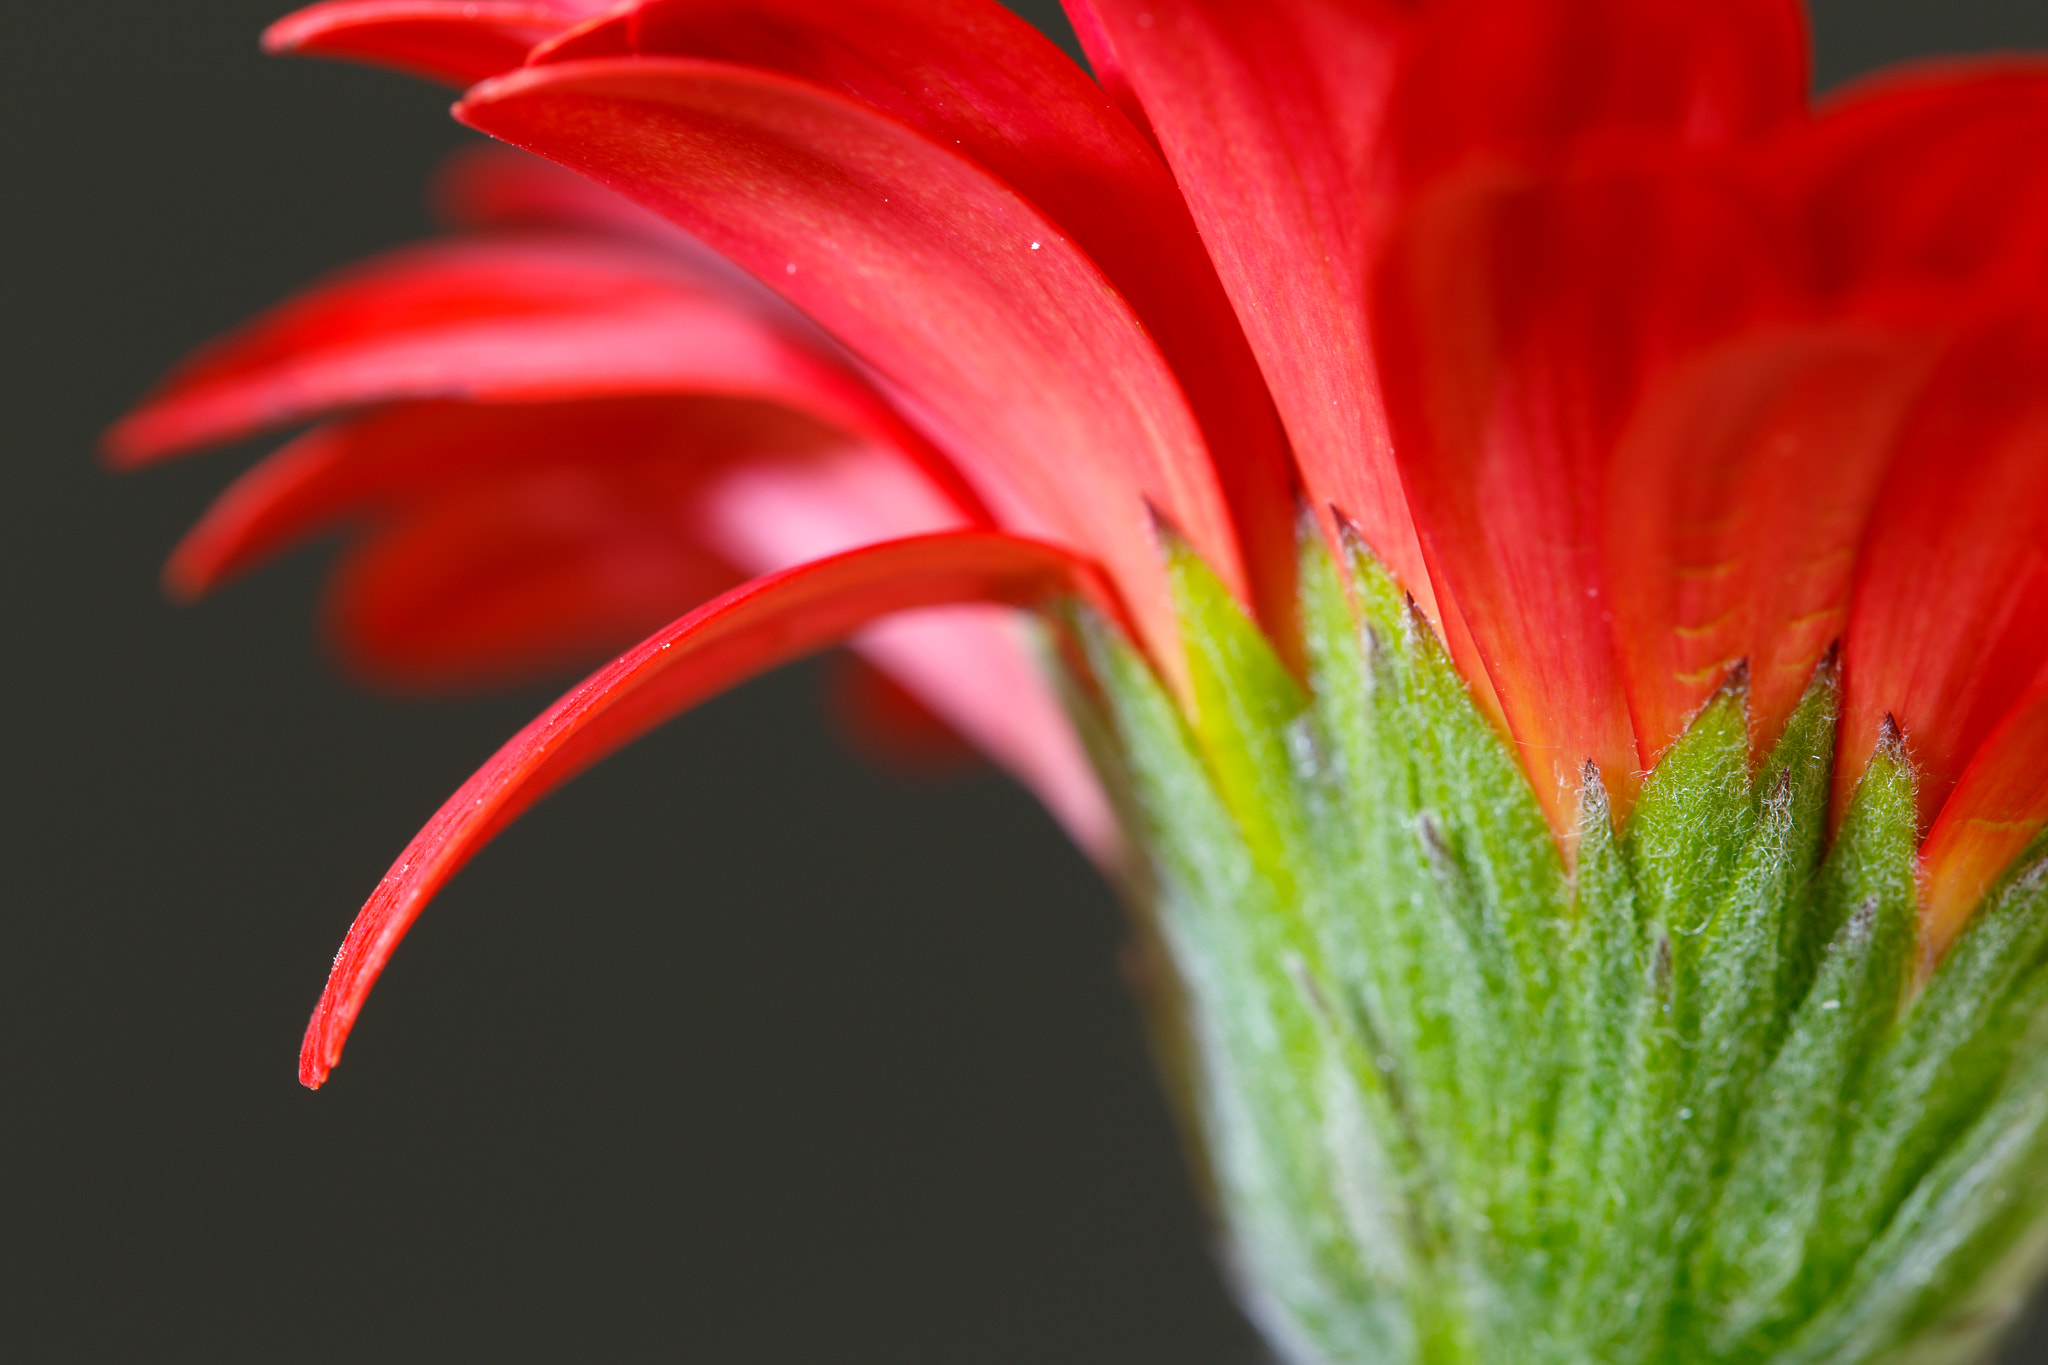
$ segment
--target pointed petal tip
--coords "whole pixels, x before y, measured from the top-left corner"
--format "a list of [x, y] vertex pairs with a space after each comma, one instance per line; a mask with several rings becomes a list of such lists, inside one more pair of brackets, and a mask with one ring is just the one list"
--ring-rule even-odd
[[95, 453], [103, 467], [118, 472], [127, 472], [148, 463], [156, 456], [163, 453], [160, 442], [153, 439], [146, 420], [147, 404], [130, 410], [102, 433], [95, 446]]
[[582, 682], [515, 736], [453, 794], [408, 846], [360, 911], [336, 959], [301, 1050], [300, 1080], [315, 1089], [336, 1065], [361, 1005], [399, 943], [429, 900], [483, 846], [545, 794], [623, 745], [730, 686], [848, 636], [885, 615], [921, 607], [985, 601], [1034, 607], [1065, 595], [1081, 596], [1127, 632], [1132, 628], [1112, 586], [1094, 564], [1052, 544], [976, 530], [933, 533], [870, 545], [757, 578], [679, 618]]
[[182, 544], [166, 562], [159, 574], [159, 588], [166, 598], [179, 607], [194, 605], [209, 593], [216, 584], [215, 579], [201, 566], [190, 562], [180, 554]]
[[[324, 992], [308, 1022], [300, 1047], [298, 1063], [298, 1081], [305, 1089], [317, 1091], [326, 1083], [339, 1059], [339, 1050], [330, 1028], [333, 1003]], [[342, 955], [338, 954], [333, 968], [337, 972], [342, 968]]]
[[287, 55], [297, 50], [307, 29], [308, 12], [303, 10], [274, 21], [265, 28], [259, 38], [259, 49], [265, 56], [276, 56]]

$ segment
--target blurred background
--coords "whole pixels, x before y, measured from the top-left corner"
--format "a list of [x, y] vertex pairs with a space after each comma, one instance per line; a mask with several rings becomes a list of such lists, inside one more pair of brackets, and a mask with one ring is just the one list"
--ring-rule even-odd
[[[428, 704], [358, 690], [323, 653], [313, 615], [324, 550], [306, 551], [193, 609], [172, 608], [155, 588], [163, 554], [256, 446], [117, 479], [94, 463], [96, 434], [183, 352], [337, 264], [430, 232], [421, 187], [464, 134], [445, 116], [449, 92], [363, 69], [259, 57], [255, 37], [289, 0], [119, 1], [11, 7], [7, 23], [4, 386], [11, 491], [0, 498], [5, 918], [0, 924], [0, 1355], [19, 1360], [846, 1361], [1247, 1365], [1262, 1358], [1216, 1273], [1118, 973], [1118, 907], [1029, 799], [985, 772], [938, 784], [874, 770], [834, 738], [816, 701], [817, 665], [791, 668], [700, 710], [552, 798], [461, 876], [398, 954], [333, 1083], [315, 1096], [293, 1079], [298, 1036], [351, 914], [395, 853], [452, 788], [558, 688]], [[1828, 0], [1814, 6], [1821, 86], [1914, 54], [2048, 45], [2048, 7], [2026, 0]], [[1072, 44], [1050, 4], [1018, 6]], [[2038, 1328], [2008, 1359], [2048, 1361]]]

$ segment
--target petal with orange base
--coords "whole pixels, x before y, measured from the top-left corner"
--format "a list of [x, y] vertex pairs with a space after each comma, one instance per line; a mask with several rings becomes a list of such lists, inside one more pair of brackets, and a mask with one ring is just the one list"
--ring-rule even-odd
[[1850, 324], [1769, 329], [1698, 356], [1659, 383], [1637, 411], [1614, 450], [1607, 482], [1602, 564], [1642, 764], [1647, 770], [1678, 739], [1740, 661], [1748, 665], [1751, 741], [1758, 755], [1768, 752], [1809, 686], [1815, 667], [1844, 631], [1859, 542], [1892, 453], [1898, 428], [1928, 363], [1929, 344]]
[[1988, 737], [1958, 781], [1921, 848], [1924, 873], [1923, 918], [1931, 954], [1938, 960], [1989, 890], [2048, 825], [2048, 688], [2048, 668], [2044, 668]]
[[548, 792], [630, 741], [731, 685], [843, 638], [888, 612], [983, 599], [1031, 606], [1063, 594], [1080, 594], [1111, 608], [1106, 587], [1087, 565], [1056, 547], [985, 532], [961, 532], [885, 543], [750, 582], [674, 622], [580, 684], [513, 738], [445, 803], [393, 866], [355, 921], [338, 955], [301, 1050], [300, 1079], [311, 1088], [325, 1082], [374, 981], [428, 901], [482, 846]]
[[1583, 764], [1597, 764], [1619, 819], [1631, 807], [1642, 767], [1627, 699], [1603, 551], [1610, 468], [1632, 417], [1654, 385], [1680, 363], [1770, 317], [1778, 299], [1769, 226], [1739, 191], [1703, 166], [1663, 168], [1669, 154], [1644, 157], [1655, 169], [1628, 167], [1543, 183], [1479, 171], [1447, 181], [1417, 203], [1393, 240], [1380, 275], [1376, 328], [1402, 473], [1437, 581], [1462, 607], [1478, 656], [1458, 659], [1468, 676], [1483, 667], [1501, 701], [1511, 733], [1554, 829], [1569, 839]]
[[1963, 773], [2048, 659], [2048, 398], [2041, 381], [2048, 372], [2048, 319], [2024, 317], [1985, 326], [1947, 355], [1913, 414], [1865, 537], [1845, 645], [1845, 699], [1837, 778], [1838, 808], [1861, 775], [1888, 715], [1897, 719], [1915, 766], [1923, 827], [1931, 823]]

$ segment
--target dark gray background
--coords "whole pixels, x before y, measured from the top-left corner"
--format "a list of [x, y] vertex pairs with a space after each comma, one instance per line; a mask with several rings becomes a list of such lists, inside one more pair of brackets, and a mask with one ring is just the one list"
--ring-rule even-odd
[[[92, 461], [95, 433], [181, 352], [334, 265], [425, 232], [419, 186], [460, 134], [443, 91], [356, 68], [261, 59], [254, 37], [284, 0], [13, 5], [7, 17], [4, 387], [8, 470], [0, 581], [5, 597], [5, 941], [0, 951], [1, 1355], [22, 1360], [599, 1360], [1236, 1363], [1258, 1354], [1214, 1274], [1117, 973], [1113, 899], [1029, 801], [991, 776], [936, 787], [875, 773], [847, 754], [819, 721], [806, 667], [751, 685], [644, 743], [546, 804], [468, 870], [417, 929], [379, 989], [335, 1082], [316, 1097], [293, 1081], [298, 1033], [353, 909], [419, 823], [551, 690], [436, 705], [378, 699], [337, 677], [308, 622], [324, 551], [309, 551], [191, 611], [161, 601], [154, 574], [175, 537], [254, 448], [117, 479]], [[1823, 83], [1912, 53], [2048, 43], [2048, 7], [1981, 0], [1829, 0], [1816, 16]], [[2043, 1337], [2011, 1358], [2048, 1359]]]

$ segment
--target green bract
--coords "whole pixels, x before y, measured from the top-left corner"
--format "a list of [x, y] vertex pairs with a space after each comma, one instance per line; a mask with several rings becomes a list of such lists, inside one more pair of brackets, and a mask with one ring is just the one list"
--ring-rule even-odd
[[1822, 666], [1776, 750], [1752, 766], [1742, 677], [1733, 678], [1650, 775], [1637, 808], [1617, 831], [1596, 775], [1584, 783], [1575, 871], [1569, 870], [1513, 754], [1480, 712], [1428, 625], [1369, 556], [1357, 552], [1344, 576], [1315, 534], [1305, 536], [1299, 601], [1309, 667], [1304, 690], [1196, 558], [1178, 552], [1172, 568], [1199, 716], [1192, 725], [1117, 633], [1077, 617], [1088, 670], [1073, 704], [1138, 844], [1129, 884], [1155, 966], [1148, 981], [1160, 1040], [1246, 1300], [1277, 1341], [1301, 1361], [1386, 1363], [1950, 1362], [1971, 1359], [2022, 1302], [2048, 1213], [2048, 864], [2035, 850], [1995, 890], [1943, 964], [1919, 981], [1913, 773], [1896, 741], [1880, 749], [1832, 840], [1826, 818], [1839, 691], [1832, 661]]

